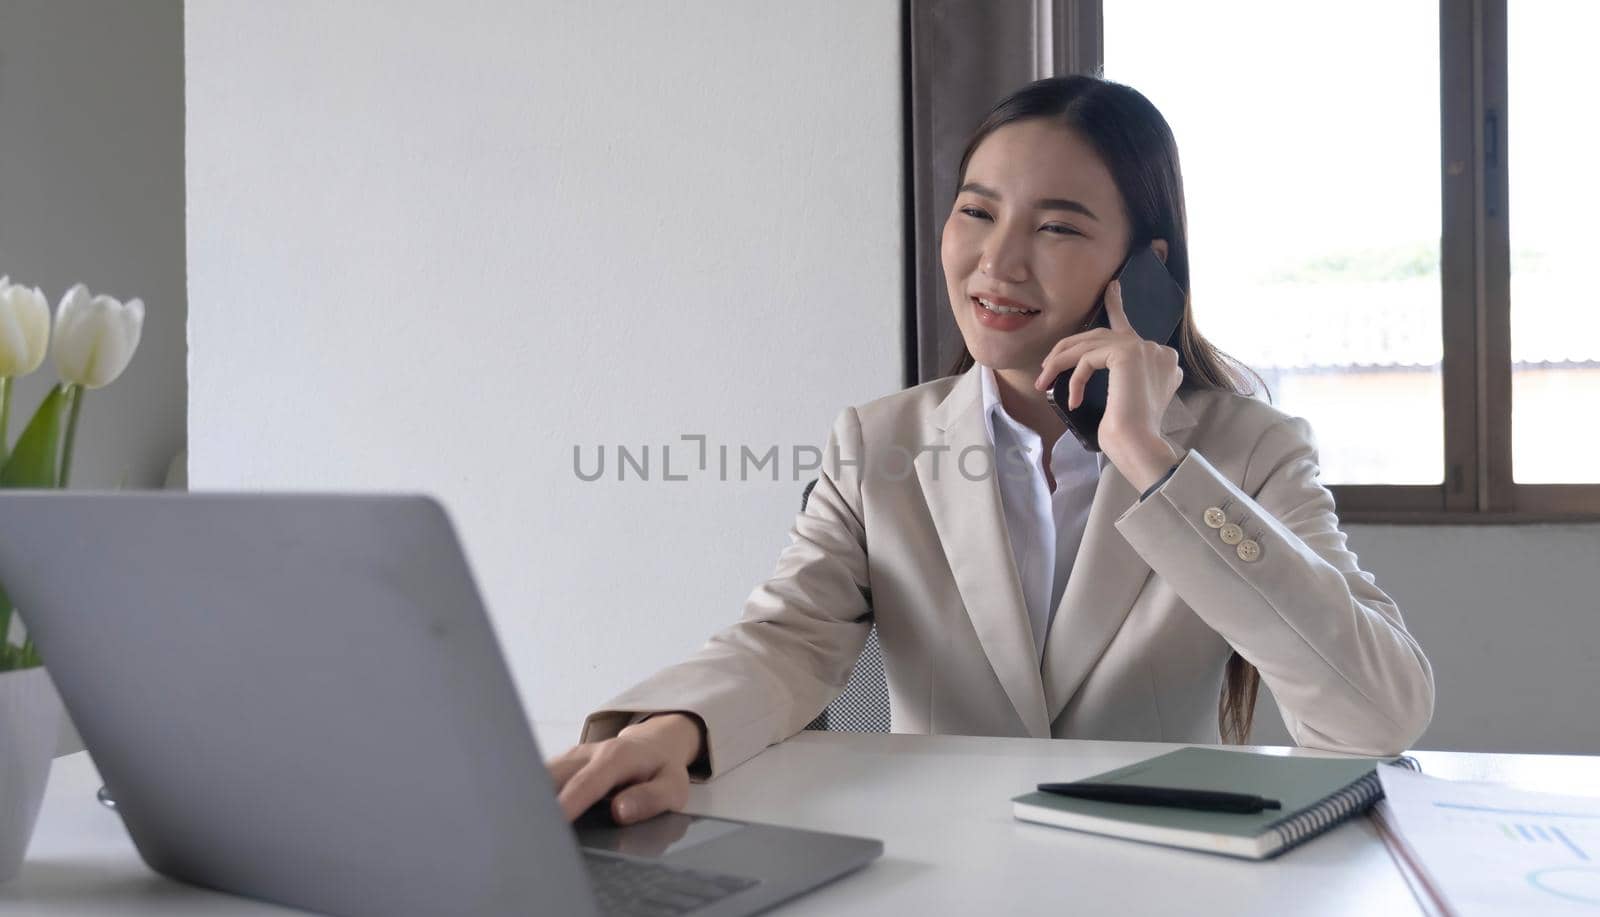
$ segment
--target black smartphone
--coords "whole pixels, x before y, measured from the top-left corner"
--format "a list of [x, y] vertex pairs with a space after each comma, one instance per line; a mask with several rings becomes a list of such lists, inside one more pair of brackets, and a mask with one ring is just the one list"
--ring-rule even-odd
[[[1176, 347], [1175, 336], [1184, 313], [1185, 293], [1167, 271], [1163, 262], [1149, 246], [1141, 246], [1122, 266], [1115, 278], [1121, 283], [1122, 301], [1130, 323], [1141, 338]], [[1072, 433], [1088, 451], [1099, 452], [1098, 428], [1107, 406], [1109, 370], [1099, 369], [1092, 373], [1085, 387], [1082, 401], [1078, 407], [1068, 411], [1070, 370], [1059, 374], [1046, 392], [1047, 399]], [[1109, 327], [1103, 292], [1092, 327]]]

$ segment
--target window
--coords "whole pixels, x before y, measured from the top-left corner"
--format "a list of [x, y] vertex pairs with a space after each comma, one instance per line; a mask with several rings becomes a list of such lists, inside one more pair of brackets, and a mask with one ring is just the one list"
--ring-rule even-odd
[[1198, 325], [1215, 343], [1265, 376], [1280, 409], [1309, 418], [1318, 434], [1323, 470], [1346, 520], [1365, 521], [1535, 520], [1600, 515], [1600, 433], [1581, 408], [1600, 402], [1600, 292], [1586, 267], [1591, 239], [1586, 219], [1600, 201], [1588, 164], [1600, 132], [1580, 105], [1588, 38], [1600, 27], [1600, 6], [1522, 4], [1509, 17], [1505, 0], [1427, 4], [1358, 0], [1334, 8], [1263, 2], [1192, 4], [1162, 0], [1120, 0], [1102, 5], [1103, 75], [1138, 88], [1165, 113], [1178, 139], [1187, 195], [1194, 304]]
[[1600, 483], [1600, 434], [1593, 419], [1573, 410], [1581, 406], [1600, 406], [1600, 291], [1593, 272], [1595, 238], [1592, 215], [1600, 210], [1600, 192], [1593, 179], [1594, 154], [1600, 135], [1590, 112], [1572, 107], [1579, 62], [1585, 61], [1600, 24], [1600, 7], [1593, 4], [1521, 4], [1508, 7], [1507, 50], [1509, 130], [1515, 155], [1508, 163], [1510, 353], [1512, 376], [1512, 468], [1515, 482], [1537, 484]]
[[[1165, 114], [1178, 141], [1186, 193], [1193, 302], [1198, 327], [1215, 343], [1262, 375], [1278, 407], [1314, 423], [1325, 484], [1442, 484], [1444, 480], [1440, 239], [1438, 16], [1436, 7], [1371, 0], [1342, 4], [1336, 17], [1321, 6], [1267, 2], [1197, 4], [1172, 0], [1121, 0], [1105, 7], [1105, 77], [1137, 88]], [[1384, 66], [1351, 66], [1352, 49]]]

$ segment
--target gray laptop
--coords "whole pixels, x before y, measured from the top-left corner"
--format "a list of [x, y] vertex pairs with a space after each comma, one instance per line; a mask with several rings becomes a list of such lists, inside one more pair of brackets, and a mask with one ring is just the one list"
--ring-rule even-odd
[[[0, 491], [0, 579], [32, 634], [135, 845], [151, 868], [180, 881], [310, 910], [347, 915], [581, 914], [600, 913], [730, 915], [756, 912], [867, 864], [882, 852], [881, 841], [676, 813], [624, 828], [612, 827], [597, 806], [574, 827], [566, 822], [454, 529], [442, 506], [425, 495], [378, 495]], [[579, 614], [578, 608], [529, 608], [525, 614]]]

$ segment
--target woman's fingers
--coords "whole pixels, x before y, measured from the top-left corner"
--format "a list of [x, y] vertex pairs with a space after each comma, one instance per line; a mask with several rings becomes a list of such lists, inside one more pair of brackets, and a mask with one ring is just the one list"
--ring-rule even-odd
[[1075, 409], [1081, 404], [1087, 384], [1093, 372], [1098, 369], [1106, 368], [1110, 352], [1110, 348], [1102, 348], [1085, 354], [1077, 361], [1069, 381], [1068, 409]]
[[1057, 341], [1047, 356], [1053, 355], [1064, 348], [1088, 341], [1098, 340], [1112, 333], [1110, 329], [1102, 327], [1097, 327], [1088, 330], [1069, 335]]
[[664, 760], [652, 761], [647, 746], [638, 742], [611, 740], [598, 743], [585, 764], [565, 782], [558, 796], [558, 800], [568, 821], [572, 821], [616, 787], [652, 777], [660, 770]]
[[586, 743], [574, 747], [546, 763], [554, 787], [558, 792], [564, 785], [587, 761], [596, 743]]
[[1118, 342], [1108, 342], [1104, 340], [1080, 341], [1066, 349], [1047, 357], [1042, 366], [1042, 372], [1035, 382], [1036, 389], [1043, 390], [1051, 386], [1058, 375], [1071, 369], [1081, 360], [1085, 354], [1093, 351], [1114, 348]]
[[1035, 388], [1042, 390], [1052, 384], [1057, 375], [1072, 368], [1085, 352], [1100, 347], [1106, 346], [1106, 342], [1102, 340], [1079, 341], [1079, 342], [1053, 353], [1043, 361], [1041, 375], [1036, 379]]
[[1132, 332], [1133, 328], [1126, 314], [1121, 293], [1120, 281], [1114, 281], [1108, 286], [1105, 296], [1107, 315], [1111, 330], [1119, 332]]
[[682, 809], [687, 803], [689, 786], [686, 769], [681, 772], [669, 770], [652, 779], [633, 786], [617, 794], [612, 804], [612, 816], [620, 824], [630, 824], [650, 818], [665, 811]]
[[1088, 348], [1111, 345], [1126, 338], [1128, 334], [1103, 327], [1099, 327], [1062, 338], [1054, 345], [1041, 364], [1041, 372], [1035, 381], [1035, 388], [1042, 391], [1051, 384], [1056, 376], [1072, 367], [1080, 354]]

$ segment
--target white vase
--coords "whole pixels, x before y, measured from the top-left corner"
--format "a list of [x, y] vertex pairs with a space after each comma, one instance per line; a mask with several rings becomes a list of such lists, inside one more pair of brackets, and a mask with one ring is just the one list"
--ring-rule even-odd
[[0, 673], [0, 883], [14, 878], [21, 868], [42, 801], [63, 715], [60, 699], [44, 667], [37, 667]]

